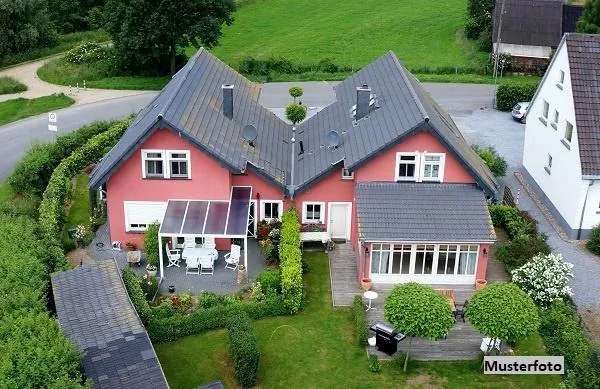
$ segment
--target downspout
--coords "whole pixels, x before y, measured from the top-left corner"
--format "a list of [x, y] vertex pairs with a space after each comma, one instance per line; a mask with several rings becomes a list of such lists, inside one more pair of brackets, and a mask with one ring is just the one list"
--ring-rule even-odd
[[291, 145], [292, 149], [291, 156], [291, 164], [290, 179], [290, 183], [288, 186], [288, 192], [291, 200], [292, 199], [294, 198], [294, 194], [295, 188], [294, 183], [295, 161], [295, 135], [296, 127], [292, 125], [292, 132]]
[[584, 218], [587, 201], [590, 189], [594, 182], [593, 180], [589, 180], [589, 184], [586, 193], [584, 200], [583, 207], [580, 219], [579, 227], [577, 236], [577, 240], [580, 240], [581, 238], [582, 226]]

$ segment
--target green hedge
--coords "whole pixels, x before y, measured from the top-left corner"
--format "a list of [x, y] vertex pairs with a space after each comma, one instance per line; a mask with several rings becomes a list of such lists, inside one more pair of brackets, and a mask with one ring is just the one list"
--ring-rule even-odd
[[39, 207], [39, 222], [44, 237], [50, 242], [60, 245], [61, 236], [65, 220], [65, 207], [69, 201], [71, 179], [77, 175], [84, 167], [99, 160], [117, 143], [131, 121], [127, 119], [115, 123], [107, 130], [95, 136], [65, 159], [56, 167], [50, 178]]
[[148, 263], [157, 267], [159, 266], [159, 236], [158, 237], [160, 226], [159, 222], [149, 225], [144, 235], [144, 249], [146, 252]]
[[355, 328], [355, 333], [358, 345], [361, 346], [366, 346], [368, 339], [368, 325], [366, 313], [363, 301], [362, 296], [358, 295], [355, 296], [353, 301], [352, 310]]
[[294, 313], [301, 309], [303, 301], [302, 255], [300, 247], [300, 225], [296, 211], [292, 208], [283, 213], [282, 217], [281, 238], [280, 237], [279, 251], [281, 274], [281, 288], [284, 302], [290, 313]]
[[0, 295], [0, 388], [20, 388], [45, 387], [68, 388], [81, 387], [83, 382], [80, 370], [80, 355], [73, 345], [61, 331], [56, 321], [47, 312], [47, 293], [49, 286], [49, 268], [46, 264], [65, 264], [63, 253], [49, 251], [40, 239], [36, 222], [29, 217], [10, 215], [0, 215]]
[[586, 247], [593, 253], [597, 255], [600, 255], [600, 225], [597, 225], [592, 228], [591, 233], [589, 239], [586, 243]]
[[30, 148], [25, 155], [17, 164], [8, 181], [13, 190], [18, 193], [40, 196], [45, 189], [55, 168], [62, 160], [70, 155], [77, 149], [82, 146], [91, 138], [107, 130], [115, 122], [95, 122], [68, 134], [59, 136], [54, 143], [37, 144]]
[[561, 301], [556, 301], [549, 309], [540, 311], [541, 322], [540, 331], [548, 350], [552, 355], [564, 355], [567, 372], [565, 380], [569, 383], [568, 387], [589, 388], [600, 388], [600, 361], [598, 352], [586, 337], [579, 317], [574, 307], [568, 305]]
[[259, 319], [264, 317], [285, 315], [289, 312], [279, 296], [268, 296], [264, 302], [238, 302], [227, 305], [217, 305], [206, 309], [199, 307], [188, 314], [176, 314], [165, 317], [161, 314], [160, 307], [153, 307], [149, 305], [140, 284], [140, 280], [131, 269], [126, 268], [123, 272], [123, 280], [132, 302], [145, 325], [151, 339], [156, 343], [174, 341], [183, 337], [225, 327], [227, 317], [234, 311], [244, 311], [251, 319]]
[[245, 312], [241, 311], [236, 311], [231, 313], [227, 319], [227, 326], [229, 338], [229, 352], [233, 362], [234, 374], [241, 387], [248, 388], [256, 385], [260, 354], [257, 340], [251, 320]]
[[527, 82], [519, 83], [512, 81], [514, 82], [506, 82], [499, 85], [496, 91], [496, 109], [503, 111], [510, 111], [515, 104], [519, 102], [524, 102], [531, 101], [536, 91], [538, 84]]

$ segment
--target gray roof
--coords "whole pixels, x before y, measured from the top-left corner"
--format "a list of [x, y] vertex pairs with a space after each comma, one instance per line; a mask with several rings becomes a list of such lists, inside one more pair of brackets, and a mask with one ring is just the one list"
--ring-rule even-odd
[[575, 111], [575, 116], [581, 166], [583, 175], [600, 176], [600, 35], [594, 34], [566, 34], [565, 39], [568, 54], [571, 84]]
[[358, 183], [356, 193], [359, 236], [362, 241], [411, 241], [456, 243], [463, 242], [490, 242], [495, 240], [495, 234], [488, 211], [486, 199], [481, 190], [472, 184], [430, 183], [405, 183], [373, 182], [371, 183]]
[[[502, 43], [537, 46], [544, 46], [557, 47], [562, 36], [563, 0], [504, 0], [504, 13], [502, 19], [502, 25], [500, 39]], [[499, 18], [503, 1], [498, 0], [496, 3], [494, 11], [493, 30], [493, 42], [498, 42], [498, 36]]]
[[51, 274], [54, 299], [59, 322], [64, 332], [84, 354], [83, 365], [86, 377], [93, 380], [95, 388], [168, 388], [168, 384], [149, 338], [129, 298], [119, 275], [119, 271], [114, 261], [104, 261], [92, 264], [86, 264], [72, 270]]
[[[237, 173], [250, 166], [277, 184], [290, 195], [306, 189], [309, 185], [323, 177], [335, 167], [343, 165], [351, 170], [417, 131], [429, 131], [435, 134], [457, 157], [476, 179], [479, 185], [491, 196], [497, 196], [498, 185], [490, 171], [472, 150], [450, 117], [437, 106], [415, 78], [407, 71], [391, 51], [379, 58], [335, 87], [336, 100], [297, 127], [295, 154], [292, 158], [292, 128], [257, 102], [258, 88], [205, 50], [201, 49], [173, 79], [149, 107], [142, 111], [120, 141], [102, 160], [91, 175], [90, 186], [95, 187], [105, 182], [115, 168], [156, 128], [163, 125], [174, 129]], [[356, 88], [366, 83], [376, 97], [377, 107], [367, 116], [355, 122], [351, 111], [356, 102]], [[235, 84], [233, 119], [227, 119], [222, 112], [222, 84]], [[254, 149], [241, 139], [241, 131], [245, 124], [255, 124], [259, 134]], [[327, 148], [326, 136], [332, 129], [341, 134], [342, 142], [336, 149]], [[302, 155], [298, 154], [300, 141], [305, 151]]]

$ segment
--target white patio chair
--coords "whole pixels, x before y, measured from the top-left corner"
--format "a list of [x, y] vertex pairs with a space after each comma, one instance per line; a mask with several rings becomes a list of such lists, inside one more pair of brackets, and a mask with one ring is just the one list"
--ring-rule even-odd
[[225, 268], [226, 269], [230, 269], [234, 270], [238, 267], [241, 254], [241, 250], [240, 246], [236, 245], [231, 245], [231, 250], [229, 253], [225, 254], [224, 258], [226, 263]]
[[167, 242], [166, 244], [165, 242], [165, 251], [166, 251], [169, 262], [170, 263], [166, 266], [169, 267], [173, 266], [180, 267], [180, 254], [181, 254], [180, 250], [174, 249], [170, 249]]
[[200, 274], [203, 275], [213, 275], [214, 273], [214, 263], [215, 262], [211, 261], [207, 263], [200, 263]]
[[186, 274], [200, 274], [200, 267], [199, 258], [195, 257], [191, 257], [186, 260]]
[[196, 247], [195, 238], [193, 237], [184, 237], [184, 248], [192, 248]]

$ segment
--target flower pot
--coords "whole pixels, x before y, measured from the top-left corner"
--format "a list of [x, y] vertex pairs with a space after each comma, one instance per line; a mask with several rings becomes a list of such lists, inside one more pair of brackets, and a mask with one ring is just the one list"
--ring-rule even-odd
[[152, 277], [156, 277], [157, 273], [157, 270], [147, 270], [148, 275]]
[[476, 282], [475, 287], [476, 285], [476, 290], [478, 290], [482, 289], [487, 285], [487, 281], [484, 279], [477, 279]]
[[367, 278], [363, 278], [361, 281], [361, 288], [366, 291], [371, 289], [372, 285], [372, 284], [371, 280]]

